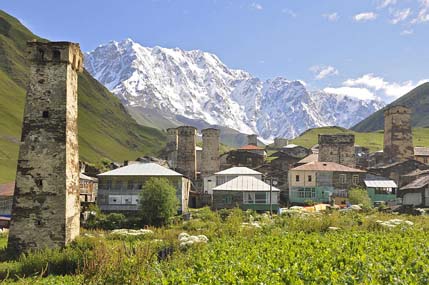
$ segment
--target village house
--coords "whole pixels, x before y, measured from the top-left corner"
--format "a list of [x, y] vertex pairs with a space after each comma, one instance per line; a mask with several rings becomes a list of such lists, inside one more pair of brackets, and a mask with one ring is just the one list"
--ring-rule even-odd
[[268, 211], [271, 209], [276, 212], [278, 208], [279, 189], [266, 183], [252, 175], [248, 175], [246, 176], [238, 176], [220, 185], [213, 188], [213, 207], [215, 210], [222, 209], [228, 209], [238, 207], [244, 210], [250, 209], [258, 211]]
[[95, 203], [96, 201], [98, 185], [98, 179], [86, 175], [82, 173], [80, 173], [79, 187], [80, 189], [80, 199], [81, 203]]
[[139, 197], [142, 188], [146, 181], [151, 178], [166, 178], [176, 189], [176, 196], [179, 203], [178, 212], [186, 212], [188, 207], [189, 193], [191, 185], [190, 180], [184, 177], [179, 173], [155, 163], [137, 163], [115, 169], [98, 175], [99, 182], [98, 191], [97, 203], [101, 210], [107, 212], [134, 212], [138, 210], [139, 206]]
[[414, 156], [415, 160], [416, 160], [429, 165], [429, 147], [414, 147]]
[[0, 187], [0, 216], [3, 217], [7, 217], [9, 218], [11, 214], [13, 197], [14, 193], [15, 183], [14, 181], [5, 184], [1, 184]]
[[429, 207], [429, 175], [425, 175], [427, 176], [422, 176], [418, 178], [414, 181], [400, 188], [398, 192], [398, 196], [402, 198], [403, 205], [412, 205], [418, 207]]
[[328, 203], [334, 198], [347, 198], [349, 189], [355, 187], [363, 187], [364, 183], [365, 171], [349, 167], [332, 162], [312, 162], [293, 168], [289, 172], [289, 202], [296, 204], [303, 204], [309, 201], [320, 203]]
[[205, 193], [209, 194], [213, 194], [213, 188], [229, 181], [239, 176], [252, 176], [260, 180], [262, 179], [262, 173], [259, 172], [246, 167], [234, 167], [217, 172], [213, 175], [208, 177], [204, 181], [204, 189]]
[[398, 187], [396, 183], [392, 180], [384, 177], [367, 174], [364, 181], [365, 186], [369, 196], [373, 203], [379, 202], [383, 202], [396, 201], [397, 197], [397, 189]]
[[246, 167], [253, 168], [263, 165], [266, 157], [258, 152], [254, 152], [245, 150], [232, 150], [220, 156], [221, 169], [225, 169], [236, 166]]

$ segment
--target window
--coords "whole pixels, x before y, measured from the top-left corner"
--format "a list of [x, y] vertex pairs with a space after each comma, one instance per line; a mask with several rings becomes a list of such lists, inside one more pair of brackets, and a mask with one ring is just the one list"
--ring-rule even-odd
[[300, 180], [300, 176], [298, 175], [297, 174], [295, 178], [296, 182], [299, 182]]
[[123, 186], [123, 182], [121, 181], [116, 181], [115, 186], [115, 190], [121, 190]]
[[358, 185], [359, 183], [359, 175], [353, 175], [352, 180], [353, 185]]
[[347, 180], [346, 174], [340, 174], [339, 177], [339, 183], [342, 184], [346, 184]]
[[308, 175], [308, 182], [312, 182], [312, 176], [310, 175]]
[[111, 190], [112, 188], [112, 181], [111, 180], [107, 180], [106, 183], [106, 188], [107, 190]]
[[[267, 204], [269, 203], [269, 199], [267, 199], [267, 197], [269, 198], [266, 192], [246, 192], [244, 193], [243, 194], [243, 203], [246, 204]], [[273, 203], [275, 202], [274, 200]]]
[[224, 199], [225, 204], [230, 205], [231, 205], [233, 200], [233, 196], [229, 194], [225, 196]]
[[300, 198], [315, 198], [315, 188], [301, 188], [297, 190], [297, 196]]
[[49, 118], [49, 111], [43, 111], [42, 116], [44, 118]]
[[132, 190], [134, 187], [134, 181], [130, 180], [131, 181], [128, 181], [127, 189], [130, 190]]
[[428, 157], [424, 157], [423, 161], [425, 161], [423, 162], [427, 164], [428, 162]]

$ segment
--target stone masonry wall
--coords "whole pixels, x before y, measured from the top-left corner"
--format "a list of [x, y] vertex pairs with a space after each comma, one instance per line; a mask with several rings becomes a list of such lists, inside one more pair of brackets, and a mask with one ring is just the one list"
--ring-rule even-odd
[[176, 170], [187, 177], [192, 180], [196, 180], [196, 128], [189, 126], [182, 126], [178, 128], [178, 141], [177, 162], [177, 166]]
[[210, 128], [202, 130], [202, 134], [203, 146], [201, 164], [201, 173], [203, 177], [212, 175], [220, 170], [219, 144], [220, 130], [218, 129]]
[[333, 162], [341, 164], [347, 166], [352, 167], [356, 167], [355, 149], [354, 147], [355, 139], [354, 135], [350, 134], [337, 134], [333, 135], [319, 135], [318, 139], [319, 147], [319, 153], [318, 157], [319, 161], [324, 162]]

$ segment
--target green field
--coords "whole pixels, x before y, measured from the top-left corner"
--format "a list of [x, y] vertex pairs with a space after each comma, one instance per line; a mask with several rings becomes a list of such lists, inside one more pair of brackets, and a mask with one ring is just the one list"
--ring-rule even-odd
[[[337, 212], [322, 214], [294, 214], [290, 216], [269, 216], [235, 210], [215, 213], [205, 208], [193, 213], [193, 219], [186, 222], [177, 221], [173, 226], [152, 229], [154, 233], [143, 236], [128, 236], [114, 235], [101, 231], [85, 232], [83, 237], [62, 251], [52, 250], [23, 256], [17, 261], [7, 261], [0, 263], [0, 275], [7, 282], [19, 284], [429, 284], [429, 216], [415, 217], [375, 213]], [[182, 231], [194, 235], [205, 235], [209, 242], [181, 245], [177, 237]], [[158, 251], [168, 247], [173, 249], [172, 254], [164, 260], [158, 260]], [[380, 222], [400, 218], [397, 226], [387, 227]], [[5, 236], [0, 241], [4, 245]]]
[[[338, 127], [324, 127], [320, 128], [316, 128], [308, 130], [292, 141], [294, 144], [301, 145], [305, 147], [310, 147], [318, 143], [318, 134], [326, 134], [349, 133], [355, 135], [355, 140], [357, 145], [368, 147], [372, 151], [383, 150], [383, 131], [369, 132], [357, 132]], [[413, 128], [413, 141], [415, 146], [429, 146], [429, 128]]]

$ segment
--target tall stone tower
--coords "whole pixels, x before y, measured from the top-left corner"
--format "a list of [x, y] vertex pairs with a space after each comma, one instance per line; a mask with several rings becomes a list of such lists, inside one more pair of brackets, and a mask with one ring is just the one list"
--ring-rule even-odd
[[252, 145], [257, 146], [257, 135], [253, 134], [247, 136], [248, 144], [248, 145]]
[[209, 128], [207, 129], [203, 129], [202, 132], [203, 148], [202, 152], [201, 173], [203, 177], [212, 175], [220, 170], [219, 146], [220, 130], [213, 128]]
[[325, 162], [333, 162], [350, 167], [356, 167], [355, 145], [355, 136], [352, 134], [337, 134], [333, 135], [326, 134], [320, 135], [318, 137], [319, 148], [318, 161]]
[[176, 170], [180, 173], [193, 180], [195, 180], [197, 175], [196, 154], [196, 137], [197, 129], [191, 126], [182, 126], [178, 128], [178, 140], [177, 161], [177, 165]]
[[177, 158], [178, 138], [178, 130], [175, 128], [171, 128], [167, 129], [167, 146], [166, 144], [167, 159], [169, 166], [174, 169], [177, 167]]
[[78, 103], [77, 96], [78, 72], [82, 72], [82, 62], [83, 58], [78, 44], [66, 42], [52, 42], [48, 43], [34, 42], [27, 42], [27, 55], [30, 65], [30, 77], [27, 92], [17, 170], [8, 245], [8, 250], [16, 254], [42, 248], [62, 247], [73, 240], [79, 234], [80, 220], [78, 135], [77, 130]]
[[384, 111], [384, 155], [386, 163], [401, 161], [409, 159], [413, 159], [414, 155], [413, 140], [411, 124], [411, 110], [404, 106], [397, 105], [389, 108]]

